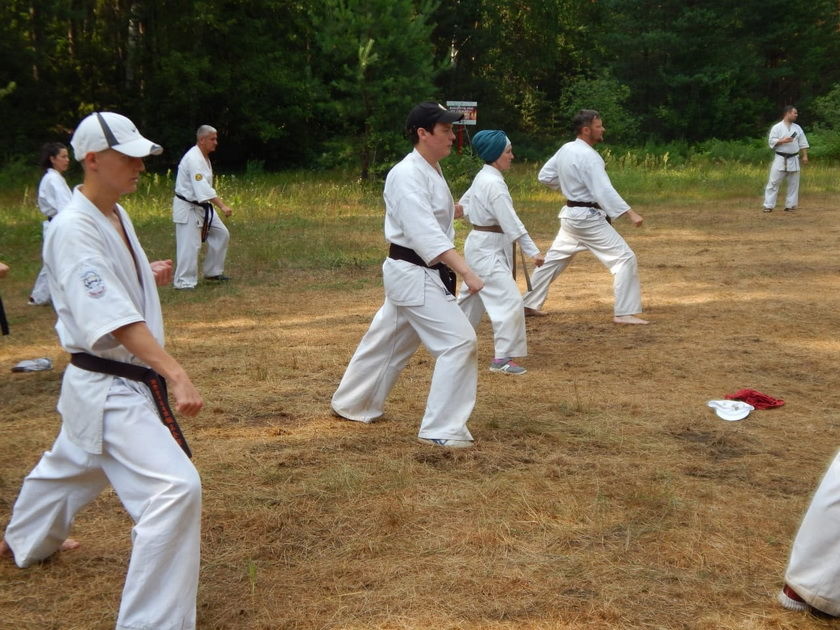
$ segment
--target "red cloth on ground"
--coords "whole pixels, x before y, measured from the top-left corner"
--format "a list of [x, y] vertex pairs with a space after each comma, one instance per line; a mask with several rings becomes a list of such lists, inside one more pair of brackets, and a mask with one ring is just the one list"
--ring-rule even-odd
[[754, 389], [742, 389], [732, 394], [725, 395], [725, 399], [732, 400], [739, 400], [748, 403], [758, 410], [784, 406], [784, 400], [775, 398]]

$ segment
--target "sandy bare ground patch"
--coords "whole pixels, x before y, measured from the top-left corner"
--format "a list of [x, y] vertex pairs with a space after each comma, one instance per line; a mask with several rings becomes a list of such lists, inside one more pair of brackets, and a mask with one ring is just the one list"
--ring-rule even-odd
[[[774, 602], [794, 531], [821, 474], [837, 447], [840, 284], [840, 195], [813, 196], [794, 214], [762, 214], [755, 198], [637, 209], [647, 218], [642, 230], [619, 225], [639, 256], [648, 327], [613, 326], [611, 278], [592, 256], [583, 253], [551, 289], [546, 318], [529, 319], [528, 375], [513, 379], [484, 370], [492, 355], [489, 325], [481, 326], [479, 399], [470, 425], [478, 444], [466, 453], [436, 449], [414, 442], [430, 377], [431, 359], [422, 351], [414, 357], [391, 395], [384, 420], [368, 427], [330, 416], [328, 400], [381, 299], [376, 270], [292, 273], [268, 288], [243, 282], [203, 289], [195, 296], [164, 295], [170, 349], [185, 363], [208, 402], [198, 419], [182, 422], [203, 479], [205, 497], [199, 627], [209, 629], [405, 628], [560, 629], [649, 628], [716, 630], [832, 628], [831, 622], [781, 610]], [[96, 629], [112, 627], [129, 551], [131, 525], [114, 494], [106, 493], [80, 515], [73, 533], [84, 546], [25, 572], [0, 563], [0, 625], [22, 629]], [[0, 523], [6, 522], [22, 478], [57, 434], [55, 402], [65, 359], [56, 345], [50, 312], [7, 302], [15, 333], [0, 342]], [[781, 409], [753, 413], [742, 422], [724, 423], [705, 407], [705, 401], [750, 386], [788, 401]], [[33, 356], [50, 356], [57, 370], [34, 374], [9, 374], [8, 366]], [[544, 247], [554, 234], [541, 230], [534, 235]], [[358, 273], [373, 277], [359, 285]]]

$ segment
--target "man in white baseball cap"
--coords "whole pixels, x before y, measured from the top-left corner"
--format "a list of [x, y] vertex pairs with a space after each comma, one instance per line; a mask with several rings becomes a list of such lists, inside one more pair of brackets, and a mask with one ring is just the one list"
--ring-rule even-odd
[[136, 191], [145, 156], [162, 153], [162, 147], [143, 137], [127, 117], [108, 112], [90, 114], [78, 127], [70, 143], [84, 170], [83, 184], [74, 190], [71, 201], [52, 223], [44, 244], [44, 261], [58, 322], [56, 326], [61, 345], [71, 354], [57, 406], [63, 421], [56, 441], [24, 481], [0, 548], [0, 556], [11, 556], [21, 569], [49, 557], [58, 550], [78, 547], [78, 542], [67, 538], [76, 513], [95, 498], [110, 482], [134, 522], [132, 549], [116, 629], [162, 628], [194, 629], [199, 563], [201, 488], [199, 475], [190, 461], [188, 447], [167, 402], [167, 382], [178, 412], [190, 417], [198, 413], [204, 403], [184, 369], [163, 349], [163, 323], [157, 288], [172, 281], [172, 261], [149, 262], [125, 210], [117, 202], [122, 195]]

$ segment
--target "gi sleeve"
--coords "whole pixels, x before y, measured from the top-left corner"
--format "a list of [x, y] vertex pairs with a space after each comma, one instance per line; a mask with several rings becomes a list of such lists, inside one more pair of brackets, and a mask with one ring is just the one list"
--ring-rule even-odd
[[556, 154], [554, 155], [542, 167], [538, 175], [538, 181], [552, 189], [560, 191], [561, 189], [559, 174], [556, 164]]
[[433, 196], [419, 176], [412, 177], [401, 175], [392, 188], [398, 192], [391, 200], [389, 211], [393, 220], [398, 224], [410, 246], [427, 264], [455, 246], [443, 231], [434, 213]]
[[504, 233], [512, 241], [518, 241], [526, 255], [532, 257], [539, 254], [539, 250], [534, 243], [518, 216], [513, 206], [512, 200], [507, 187], [502, 181], [492, 189], [490, 200], [490, 209]]
[[[603, 160], [595, 151], [583, 166], [583, 170], [579, 172], [579, 177], [586, 185], [593, 198], [610, 218], [617, 218], [630, 209], [630, 205], [625, 202], [613, 187], [607, 174]], [[579, 170], [581, 167], [576, 165]]]
[[109, 333], [125, 325], [145, 320], [130, 298], [104, 248], [97, 228], [85, 222], [77, 221], [72, 223], [64, 223], [57, 227], [61, 234], [50, 233], [48, 244], [44, 248], [45, 260], [65, 298], [62, 308], [68, 310], [66, 321], [72, 322], [88, 350], [93, 352], [118, 345]]
[[42, 213], [49, 218], [53, 217], [65, 206], [69, 203], [71, 197], [67, 185], [62, 181], [58, 181], [55, 175], [50, 174], [45, 175], [39, 187], [38, 205]]
[[463, 208], [463, 217], [469, 219], [469, 210], [470, 204], [472, 200], [473, 190], [472, 185], [468, 189], [460, 199], [459, 202]]
[[783, 131], [782, 125], [776, 125], [772, 126], [768, 138], [768, 142], [770, 149], [775, 150], [778, 143], [784, 136]]
[[804, 132], [801, 127], [797, 126], [798, 134], [797, 138], [799, 149], [806, 149], [810, 147]]
[[189, 162], [189, 179], [193, 194], [192, 200], [201, 203], [208, 201], [218, 196], [211, 183], [213, 179], [212, 171], [204, 159], [191, 159]]

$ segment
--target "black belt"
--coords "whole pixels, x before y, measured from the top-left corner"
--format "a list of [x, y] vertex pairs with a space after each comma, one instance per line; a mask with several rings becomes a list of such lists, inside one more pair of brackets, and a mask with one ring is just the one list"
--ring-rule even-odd
[[565, 204], [568, 207], [586, 207], [598, 209], [601, 209], [600, 205], [596, 202], [584, 201], [577, 201], [567, 200]]
[[212, 203], [208, 202], [197, 202], [188, 199], [176, 192], [174, 196], [188, 203], [201, 207], [204, 211], [204, 218], [201, 230], [201, 243], [205, 242], [207, 238], [214, 214], [214, 209]]
[[0, 330], [2, 333], [2, 335], [8, 335], [10, 331], [9, 332], [9, 327], [8, 322], [5, 311], [3, 305], [2, 299], [0, 299]]
[[192, 453], [168, 403], [168, 396], [166, 382], [164, 378], [152, 369], [99, 357], [85, 353], [72, 353], [70, 363], [77, 367], [89, 371], [107, 374], [141, 382], [148, 386], [150, 390], [162, 422], [169, 430], [172, 436], [188, 457], [192, 458]]
[[443, 263], [439, 263], [432, 266], [427, 265], [419, 255], [412, 249], [397, 244], [391, 243], [389, 249], [389, 257], [396, 260], [403, 260], [418, 266], [437, 270], [445, 287], [450, 294], [455, 295], [456, 287], [456, 275], [448, 266]]
[[795, 153], [787, 153], [776, 151], [774, 151], [776, 155], [780, 156], [784, 158], [784, 164], [783, 171], [787, 171], [788, 159], [796, 157], [799, 155], [799, 150]]

